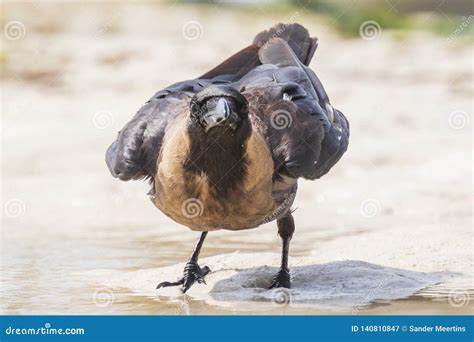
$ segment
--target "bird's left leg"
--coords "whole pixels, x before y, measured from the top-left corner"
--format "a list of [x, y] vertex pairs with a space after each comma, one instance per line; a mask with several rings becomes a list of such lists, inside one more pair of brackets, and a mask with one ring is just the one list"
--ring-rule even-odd
[[183, 278], [175, 282], [163, 282], [157, 285], [157, 289], [162, 287], [177, 286], [182, 285], [182, 290], [184, 293], [196, 282], [205, 284], [204, 278], [210, 271], [209, 267], [205, 266], [201, 268], [197, 263], [201, 249], [208, 232], [203, 232], [200, 237], [196, 244], [191, 257], [184, 269], [184, 273]]
[[278, 229], [278, 233], [282, 240], [282, 251], [281, 266], [279, 272], [275, 275], [274, 280], [270, 288], [270, 289], [279, 287], [290, 288], [291, 284], [290, 279], [290, 275], [288, 265], [289, 245], [295, 229], [294, 222], [291, 212], [290, 211], [287, 215], [277, 220]]

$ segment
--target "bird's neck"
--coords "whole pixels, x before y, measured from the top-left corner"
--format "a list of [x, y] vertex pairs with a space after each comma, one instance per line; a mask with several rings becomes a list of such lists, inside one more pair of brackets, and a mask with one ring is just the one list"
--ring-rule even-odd
[[[235, 191], [242, 187], [247, 175], [248, 162], [246, 154], [247, 144], [252, 130], [249, 124], [244, 127], [239, 127], [240, 131], [234, 134], [226, 131], [218, 131], [212, 135], [206, 133], [201, 130], [197, 131], [189, 130], [189, 147], [188, 154], [184, 163], [184, 170], [191, 180], [196, 176], [204, 176], [208, 182], [209, 190], [215, 195], [223, 199], [226, 198]], [[199, 188], [192, 185], [194, 184], [188, 184], [190, 195], [198, 195]]]

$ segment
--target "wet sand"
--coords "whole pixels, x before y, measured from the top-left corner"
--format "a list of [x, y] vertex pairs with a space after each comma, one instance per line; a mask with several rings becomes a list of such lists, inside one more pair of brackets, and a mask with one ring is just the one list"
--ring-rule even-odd
[[[402, 41], [385, 32], [376, 40], [344, 40], [333, 33], [321, 18], [299, 12], [296, 20], [307, 26], [312, 34], [319, 37], [319, 47], [311, 66], [322, 80], [334, 106], [344, 112], [352, 123], [349, 151], [327, 176], [316, 182], [301, 181], [295, 204], [296, 233], [291, 245], [290, 266], [298, 267], [301, 258], [317, 269], [326, 265], [369, 263], [392, 276], [409, 272], [447, 275], [394, 297], [386, 294], [397, 289], [374, 282], [370, 298], [362, 303], [341, 303], [335, 300], [311, 302], [307, 305], [280, 305], [270, 296], [243, 301], [211, 300], [205, 296], [159, 296], [144, 285], [160, 282], [158, 270], [184, 262], [191, 252], [197, 234], [173, 222], [155, 209], [146, 196], [149, 186], [143, 182], [120, 182], [110, 177], [104, 161], [105, 148], [116, 138], [116, 133], [154, 92], [172, 83], [199, 75], [248, 43], [256, 32], [297, 14], [260, 14], [177, 6], [165, 8], [148, 3], [129, 5], [40, 4], [6, 4], [5, 21], [19, 21], [25, 26], [24, 36], [14, 40], [4, 39], [2, 74], [2, 192], [1, 310], [7, 314], [111, 313], [116, 314], [326, 314], [330, 313], [377, 314], [473, 314], [472, 165], [472, 46], [419, 32]], [[209, 235], [201, 255], [212, 258], [237, 251], [255, 256], [247, 268], [258, 267], [260, 253], [274, 253], [261, 260], [260, 266], [276, 267], [280, 248], [275, 222], [247, 232], [216, 232]], [[181, 28], [190, 21], [197, 21], [203, 27], [195, 40], [186, 39]], [[143, 291], [130, 284], [135, 271], [158, 279], [142, 279]], [[332, 281], [315, 278], [313, 288]], [[348, 275], [343, 283], [359, 280]], [[245, 272], [245, 263], [238, 266]]]

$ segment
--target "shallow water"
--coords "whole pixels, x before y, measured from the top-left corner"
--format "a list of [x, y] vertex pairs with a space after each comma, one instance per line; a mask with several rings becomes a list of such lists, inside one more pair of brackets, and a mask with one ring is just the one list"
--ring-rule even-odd
[[[472, 290], [462, 292], [458, 304], [454, 306], [450, 294], [452, 286], [434, 286], [423, 290], [407, 298], [391, 301], [375, 301], [366, 306], [352, 307], [340, 307], [332, 305], [301, 308], [273, 301], [257, 301], [231, 304], [226, 307], [210, 305], [204, 301], [194, 299], [187, 295], [172, 299], [158, 296], [143, 296], [126, 289], [102, 287], [87, 275], [88, 271], [100, 269], [114, 270], [128, 272], [143, 268], [152, 268], [186, 260], [188, 252], [192, 247], [193, 241], [156, 243], [157, 252], [146, 243], [139, 241], [131, 241], [126, 248], [118, 241], [85, 241], [59, 240], [54, 242], [48, 241], [9, 242], [5, 244], [2, 253], [2, 262], [5, 270], [2, 274], [2, 311], [6, 314], [146, 314], [173, 315], [202, 314], [206, 315], [221, 314], [397, 314], [473, 314], [473, 307], [465, 302], [474, 294]], [[214, 245], [232, 246], [232, 241], [226, 242], [222, 237], [213, 242], [211, 236], [203, 254], [208, 255], [234, 252], [234, 248], [215, 248]], [[274, 246], [247, 246], [246, 251], [257, 253], [274, 247], [278, 248], [278, 242]], [[304, 254], [304, 250], [300, 247], [299, 254]]]

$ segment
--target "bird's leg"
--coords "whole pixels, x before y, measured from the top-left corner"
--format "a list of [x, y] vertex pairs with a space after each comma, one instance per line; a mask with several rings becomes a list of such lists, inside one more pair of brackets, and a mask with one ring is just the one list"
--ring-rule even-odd
[[270, 288], [270, 289], [279, 287], [290, 288], [291, 284], [290, 279], [290, 275], [288, 265], [288, 261], [289, 247], [292, 236], [295, 229], [294, 225], [294, 221], [291, 213], [288, 213], [287, 215], [277, 220], [278, 229], [278, 233], [282, 240], [282, 251], [281, 266], [279, 272], [275, 275], [274, 280]]
[[200, 237], [195, 246], [192, 254], [190, 259], [186, 265], [184, 269], [184, 273], [183, 278], [175, 282], [163, 282], [158, 284], [157, 288], [182, 285], [182, 290], [184, 294], [195, 282], [206, 284], [204, 278], [210, 271], [209, 267], [205, 266], [201, 268], [197, 263], [201, 249], [208, 232], [203, 232]]

